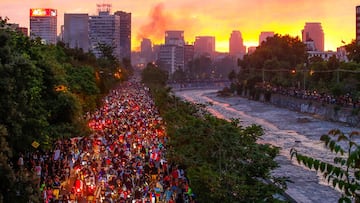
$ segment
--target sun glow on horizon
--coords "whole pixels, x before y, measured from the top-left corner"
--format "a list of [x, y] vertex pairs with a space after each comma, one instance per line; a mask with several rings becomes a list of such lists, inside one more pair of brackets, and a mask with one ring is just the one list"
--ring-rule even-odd
[[[259, 35], [261, 31], [271, 31], [282, 35], [299, 36], [301, 41], [301, 32], [306, 22], [320, 22], [324, 31], [325, 45], [325, 50], [331, 50], [336, 51], [337, 47], [342, 46], [344, 40], [348, 45], [355, 37], [355, 7], [360, 4], [358, 0], [339, 1], [335, 0], [318, 0], [315, 5], [313, 0], [301, 0], [297, 1], [281, 0], [267, 0], [265, 5], [265, 0], [254, 1], [250, 0], [242, 0], [241, 3], [231, 0], [218, 1], [214, 0], [201, 0], [197, 1], [189, 0], [168, 0], [164, 1], [158, 0], [151, 1], [145, 0], [128, 1], [130, 0], [118, 1], [112, 0], [112, 13], [116, 11], [121, 10], [132, 13], [132, 51], [139, 51], [142, 38], [149, 38], [155, 44], [164, 44], [164, 34], [166, 30], [184, 30], [185, 42], [194, 43], [195, 36], [214, 36], [216, 41], [216, 51], [223, 52], [228, 52], [229, 37], [233, 30], [240, 30], [245, 47], [258, 46]], [[97, 0], [70, 0], [54, 1], [34, 0], [30, 1], [16, 0], [0, 0], [0, 16], [9, 17], [11, 22], [29, 28], [29, 8], [53, 8], [58, 10], [58, 33], [63, 23], [63, 13], [87, 13], [91, 15], [95, 15]]]

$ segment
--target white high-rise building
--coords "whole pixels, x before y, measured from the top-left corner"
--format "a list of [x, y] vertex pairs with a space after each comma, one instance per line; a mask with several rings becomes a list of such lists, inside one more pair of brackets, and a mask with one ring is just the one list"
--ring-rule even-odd
[[104, 45], [113, 47], [113, 53], [116, 58], [120, 61], [122, 60], [121, 56], [120, 39], [120, 16], [116, 15], [110, 15], [110, 5], [105, 4], [98, 5], [98, 9], [99, 13], [97, 16], [89, 16], [89, 34], [90, 50], [94, 53], [96, 57], [100, 57], [102, 52], [98, 49], [99, 45]]
[[35, 38], [40, 37], [44, 43], [51, 44], [56, 44], [57, 40], [57, 11], [56, 9], [44, 8], [33, 8], [31, 9], [30, 10], [30, 37], [34, 39]]
[[160, 45], [158, 54], [157, 55], [157, 59], [160, 64], [160, 66], [170, 74], [172, 74], [177, 70], [179, 69], [184, 70], [184, 31], [174, 30], [170, 30], [172, 31], [166, 31], [165, 34], [165, 43], [164, 45]]

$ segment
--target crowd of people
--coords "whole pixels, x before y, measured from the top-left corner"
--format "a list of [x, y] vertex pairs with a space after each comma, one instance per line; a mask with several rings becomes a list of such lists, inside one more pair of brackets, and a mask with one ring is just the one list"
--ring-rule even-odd
[[38, 152], [21, 156], [18, 161], [19, 168], [25, 161], [38, 176], [38, 185], [41, 191], [44, 202], [140, 202], [144, 203], [167, 202], [195, 202], [195, 196], [192, 191], [184, 169], [180, 166], [168, 162], [166, 158], [167, 138], [164, 121], [156, 108], [147, 88], [135, 81], [130, 81], [123, 83], [103, 99], [103, 107], [91, 113], [87, 113], [85, 116], [92, 131], [91, 135], [87, 137], [78, 137], [58, 141], [52, 151], [44, 153]]
[[319, 102], [325, 104], [333, 104], [345, 107], [356, 108], [360, 108], [360, 98], [357, 98], [353, 95], [349, 93], [343, 95], [337, 96], [323, 92], [321, 92], [314, 90], [307, 90], [291, 87], [293, 88], [285, 88], [280, 86], [276, 86], [266, 85], [264, 86], [258, 86], [270, 92], [299, 98]]

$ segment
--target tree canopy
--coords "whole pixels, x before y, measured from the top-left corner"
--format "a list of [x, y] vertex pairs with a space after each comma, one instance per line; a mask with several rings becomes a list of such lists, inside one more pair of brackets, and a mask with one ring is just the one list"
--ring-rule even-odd
[[[222, 119], [216, 118], [206, 111], [205, 105], [201, 104], [195, 104], [180, 100], [166, 86], [155, 85], [150, 83], [160, 84], [162, 79], [159, 77], [145, 78], [155, 74], [159, 71], [153, 67], [144, 70], [142, 78], [146, 85], [150, 87], [151, 93], [160, 112], [166, 123], [167, 133], [169, 137], [167, 157], [168, 161], [184, 168], [191, 184], [190, 186], [195, 193], [197, 199], [201, 202], [278, 202], [274, 195], [282, 192], [286, 186], [284, 179], [272, 177], [269, 172], [278, 166], [274, 159], [279, 152], [279, 148], [264, 144], [257, 144], [256, 140], [263, 135], [263, 131], [260, 126], [254, 125], [247, 127], [240, 126], [238, 120], [227, 121]], [[284, 187], [282, 188], [268, 182], [278, 183]], [[149, 74], [150, 70], [154, 73]]]

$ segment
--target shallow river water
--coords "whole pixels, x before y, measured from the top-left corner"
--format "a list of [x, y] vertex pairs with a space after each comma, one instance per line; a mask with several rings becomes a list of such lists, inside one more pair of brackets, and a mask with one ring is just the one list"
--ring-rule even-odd
[[[349, 127], [343, 124], [325, 121], [317, 119], [308, 114], [304, 114], [275, 106], [238, 97], [226, 98], [222, 98], [216, 97], [216, 90], [185, 90], [175, 92], [176, 95], [191, 102], [202, 103], [213, 103], [208, 106], [208, 110], [217, 117], [225, 119], [236, 118], [240, 119], [242, 125], [247, 126], [253, 124], [257, 124], [262, 126], [265, 133], [258, 142], [263, 143], [268, 143], [277, 146], [281, 148], [280, 154], [276, 159], [280, 167], [272, 172], [276, 176], [287, 176], [293, 183], [287, 183], [288, 188], [286, 193], [299, 203], [328, 203], [337, 202], [341, 194], [338, 190], [334, 189], [328, 185], [327, 181], [323, 179], [321, 175], [298, 164], [297, 161], [290, 159], [290, 149], [295, 148], [301, 153], [333, 164], [334, 155], [328, 151], [320, 140], [320, 136], [327, 133], [332, 129], [339, 129], [345, 133], [356, 131], [360, 131], [360, 129]], [[305, 120], [307, 122], [298, 122]]]

